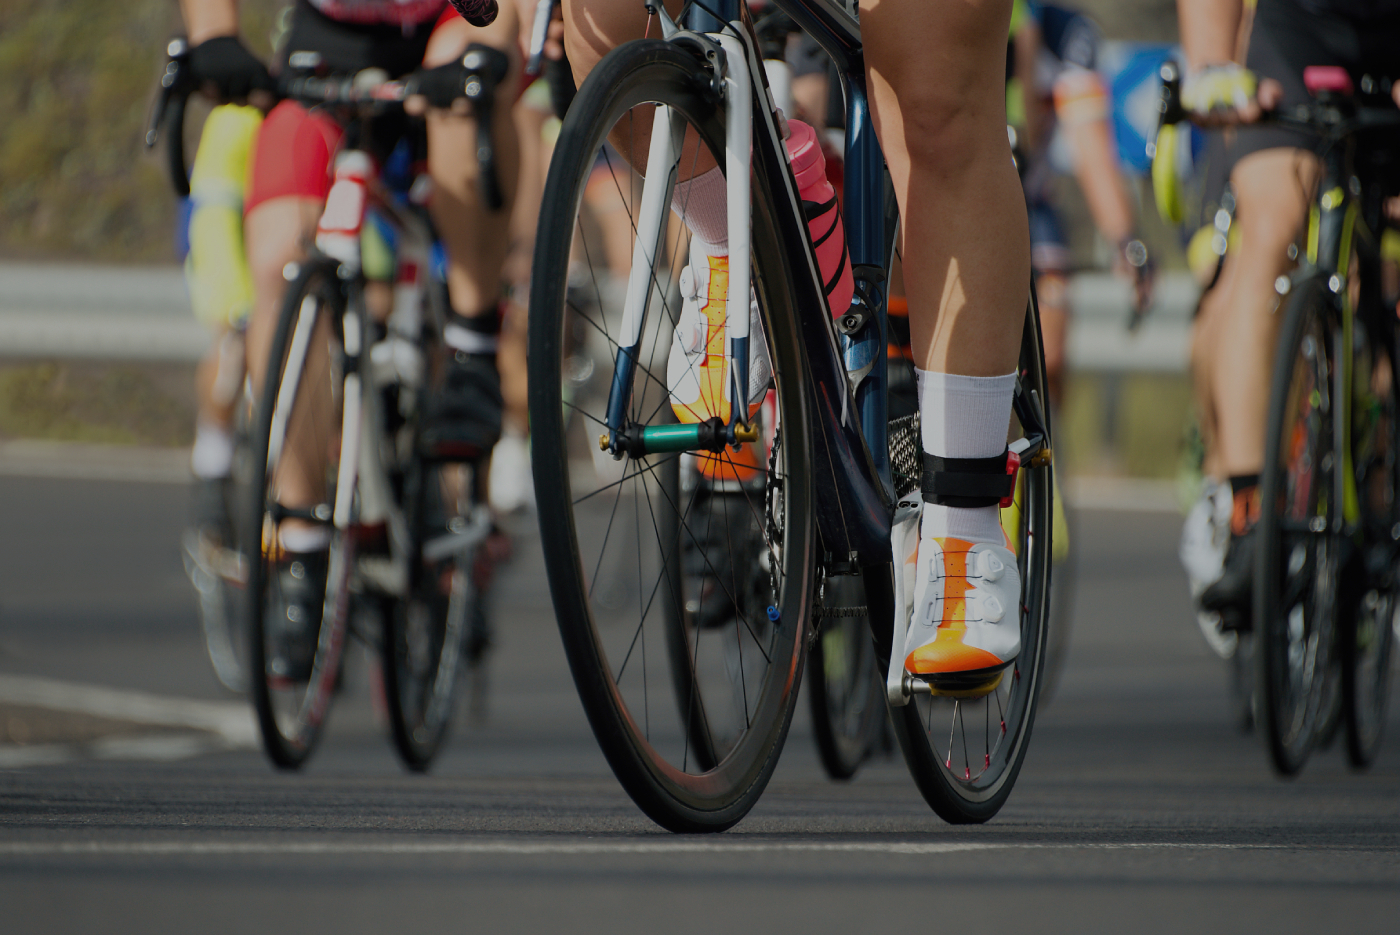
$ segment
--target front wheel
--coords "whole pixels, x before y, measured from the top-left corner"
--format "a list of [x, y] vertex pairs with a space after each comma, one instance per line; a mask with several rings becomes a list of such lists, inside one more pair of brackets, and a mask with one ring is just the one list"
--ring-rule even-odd
[[[676, 432], [666, 371], [679, 309], [681, 270], [689, 253], [686, 225], [663, 219], [655, 263], [631, 270], [645, 185], [698, 174], [706, 163], [724, 165], [724, 115], [711, 90], [711, 74], [696, 55], [663, 41], [643, 40], [618, 47], [596, 67], [569, 110], [549, 172], [531, 285], [529, 376], [533, 466], [544, 553], [560, 633], [579, 695], [601, 749], [625, 790], [649, 817], [674, 832], [722, 831], [742, 819], [767, 785], [788, 730], [803, 669], [815, 552], [811, 484], [812, 467], [802, 354], [789, 288], [791, 259], [776, 232], [768, 169], [752, 173], [752, 293], [773, 373], [753, 421], [760, 439], [736, 449], [614, 455], [600, 448], [611, 394], [625, 393], [628, 431]], [[672, 165], [647, 166], [651, 126], [670, 118], [676, 137]], [[624, 322], [623, 303], [629, 276], [645, 298], [645, 317]], [[628, 326], [637, 330], [627, 355], [620, 354], [620, 337]], [[656, 204], [673, 203], [667, 190]]]
[[[981, 823], [993, 818], [1009, 797], [1026, 754], [1046, 669], [1053, 529], [1053, 469], [1048, 460], [1042, 466], [1023, 466], [1011, 506], [1001, 511], [1002, 526], [1018, 562], [1021, 579], [1021, 653], [991, 693], [979, 698], [956, 698], [916, 694], [906, 705], [891, 708], [895, 733], [918, 788], [934, 811], [950, 824]], [[1038, 320], [1032, 304], [1024, 324], [1010, 432], [1011, 439], [1043, 433], [1045, 448], [1050, 449], [1048, 402]], [[872, 613], [893, 614], [893, 592], [888, 565], [866, 571]], [[917, 422], [891, 433], [892, 463], [916, 464], [920, 448]], [[899, 490], [901, 496], [916, 489], [917, 470], [905, 469], [899, 475], [906, 480]]]
[[266, 752], [279, 768], [298, 768], [306, 761], [320, 736], [340, 670], [355, 552], [355, 539], [332, 523], [347, 378], [342, 319], [346, 308], [344, 285], [337, 277], [334, 262], [307, 262], [288, 289], [268, 359], [263, 391], [257, 403], [243, 548], [248, 575], [247, 591], [249, 684]]

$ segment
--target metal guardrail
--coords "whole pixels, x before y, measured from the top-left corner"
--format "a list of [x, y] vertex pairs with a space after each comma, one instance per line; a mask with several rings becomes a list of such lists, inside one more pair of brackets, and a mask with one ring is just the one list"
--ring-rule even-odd
[[[67, 358], [174, 362], [198, 361], [209, 344], [209, 332], [192, 317], [181, 269], [174, 266], [122, 267], [85, 265], [0, 263], [0, 358]], [[1129, 288], [1109, 274], [1086, 274], [1075, 277], [1069, 290], [1075, 314], [1071, 328], [1069, 354], [1072, 366], [1079, 371], [1176, 373], [1185, 371], [1191, 318], [1198, 290], [1188, 274], [1160, 275], [1155, 309], [1137, 332], [1129, 334], [1124, 328]]]

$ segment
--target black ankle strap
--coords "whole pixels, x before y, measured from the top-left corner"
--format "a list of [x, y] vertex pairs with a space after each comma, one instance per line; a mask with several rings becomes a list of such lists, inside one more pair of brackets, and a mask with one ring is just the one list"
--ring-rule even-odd
[[1007, 452], [988, 458], [942, 458], [924, 452], [923, 456], [922, 493], [924, 501], [938, 505], [963, 508], [977, 508], [997, 505], [1013, 491], [1014, 477], [1007, 473]]

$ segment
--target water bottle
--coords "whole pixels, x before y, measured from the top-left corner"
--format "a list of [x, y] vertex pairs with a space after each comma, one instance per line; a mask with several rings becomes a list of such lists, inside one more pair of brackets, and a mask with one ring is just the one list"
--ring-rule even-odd
[[820, 272], [833, 316], [838, 317], [848, 310], [853, 294], [853, 281], [843, 224], [835, 191], [826, 175], [826, 164], [815, 129], [796, 119], [788, 119], [790, 131], [786, 144], [813, 242]]
[[216, 330], [238, 325], [251, 311], [254, 293], [243, 241], [243, 204], [249, 156], [262, 120], [262, 113], [253, 107], [223, 105], [212, 109], [205, 123], [190, 182], [189, 250], [185, 264], [185, 273], [195, 317]]

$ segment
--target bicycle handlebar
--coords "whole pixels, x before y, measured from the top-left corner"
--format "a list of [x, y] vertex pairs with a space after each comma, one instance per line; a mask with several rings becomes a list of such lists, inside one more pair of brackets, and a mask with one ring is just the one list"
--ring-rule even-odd
[[[176, 195], [182, 199], [190, 196], [189, 175], [185, 152], [183, 126], [189, 96], [196, 90], [188, 66], [190, 48], [185, 40], [176, 38], [167, 45], [167, 62], [160, 81], [160, 89], [144, 139], [147, 150], [157, 145], [164, 125], [168, 169]], [[477, 118], [477, 156], [483, 200], [493, 212], [502, 208], [504, 200], [496, 168], [494, 143], [491, 131], [496, 88], [506, 72], [494, 58], [502, 54], [489, 47], [472, 44], [462, 60], [466, 76], [461, 97], [469, 101]], [[414, 76], [392, 81], [363, 82], [353, 77], [330, 77], [298, 74], [278, 78], [276, 97], [322, 106], [402, 103], [415, 93]]]

